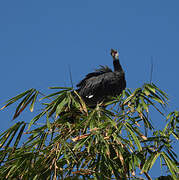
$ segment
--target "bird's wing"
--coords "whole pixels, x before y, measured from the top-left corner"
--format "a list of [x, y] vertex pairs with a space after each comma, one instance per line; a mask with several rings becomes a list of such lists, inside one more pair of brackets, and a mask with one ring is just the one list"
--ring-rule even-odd
[[81, 87], [79, 93], [80, 91], [80, 95], [81, 95], [84, 97], [90, 98], [94, 97], [95, 98], [99, 97], [114, 96], [121, 93], [121, 91], [125, 88], [125, 84], [123, 84], [123, 75], [114, 73], [115, 72], [107, 72], [109, 73], [104, 73], [98, 76], [94, 76], [86, 80], [84, 84]]
[[86, 75], [86, 77], [77, 84], [77, 88], [78, 86], [79, 88], [85, 86], [85, 85], [87, 82], [87, 80], [93, 77], [96, 77], [101, 75], [105, 73], [112, 72], [112, 70], [107, 66], [100, 66], [100, 68], [95, 70], [95, 72], [90, 73]]

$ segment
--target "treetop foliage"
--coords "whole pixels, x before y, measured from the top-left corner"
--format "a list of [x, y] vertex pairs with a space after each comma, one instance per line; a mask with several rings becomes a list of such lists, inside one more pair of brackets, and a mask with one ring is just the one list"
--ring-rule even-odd
[[[10, 179], [14, 178], [21, 179], [105, 179], [139, 179], [143, 173], [147, 179], [153, 179], [150, 171], [155, 162], [159, 159], [161, 168], [167, 170], [166, 174], [170, 174], [168, 178], [178, 179], [178, 167], [177, 156], [173, 148], [173, 142], [178, 140], [178, 133], [179, 111], [174, 111], [166, 115], [164, 110], [167, 105], [168, 99], [167, 95], [154, 84], [144, 84], [143, 87], [134, 90], [126, 89], [119, 97], [111, 97], [111, 101], [99, 104], [93, 109], [89, 108], [75, 90], [71, 88], [57, 87], [49, 88], [57, 92], [45, 96], [36, 89], [30, 89], [8, 100], [5, 105], [0, 109], [2, 110], [14, 103], [19, 102], [13, 116], [16, 120], [15, 124], [0, 135], [0, 178], [5, 179]], [[17, 120], [22, 113], [24, 110], [29, 108], [32, 113], [38, 99], [41, 104], [36, 106], [42, 110], [29, 122]], [[166, 124], [164, 128], [155, 127], [155, 122], [157, 119], [152, 120], [151, 111], [154, 110], [159, 113]]]

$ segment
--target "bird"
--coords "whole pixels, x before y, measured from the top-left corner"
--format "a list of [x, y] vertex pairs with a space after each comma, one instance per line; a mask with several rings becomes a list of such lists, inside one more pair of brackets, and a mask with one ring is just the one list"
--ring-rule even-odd
[[88, 107], [92, 108], [96, 107], [96, 105], [100, 103], [104, 103], [108, 101], [110, 97], [115, 97], [121, 94], [122, 92], [126, 87], [125, 73], [120, 63], [119, 58], [119, 52], [112, 48], [110, 53], [113, 59], [113, 65], [114, 71], [113, 71], [107, 66], [100, 66], [100, 68], [95, 70], [95, 71], [90, 73], [86, 75], [84, 79], [83, 79], [76, 85], [77, 87], [77, 92], [81, 97], [85, 103]]

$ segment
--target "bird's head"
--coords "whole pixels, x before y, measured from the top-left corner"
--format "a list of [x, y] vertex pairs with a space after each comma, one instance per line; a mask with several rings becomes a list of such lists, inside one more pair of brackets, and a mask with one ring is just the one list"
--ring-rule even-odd
[[111, 49], [111, 55], [113, 58], [113, 60], [115, 60], [119, 59], [119, 54], [117, 50]]

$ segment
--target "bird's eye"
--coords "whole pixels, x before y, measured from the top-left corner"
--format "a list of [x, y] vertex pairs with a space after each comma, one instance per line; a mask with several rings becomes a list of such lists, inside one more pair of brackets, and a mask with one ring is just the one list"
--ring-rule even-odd
[[117, 54], [118, 54], [116, 50], [113, 54], [114, 54], [115, 57]]

